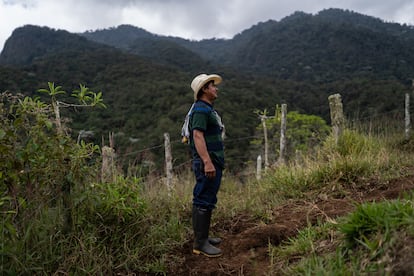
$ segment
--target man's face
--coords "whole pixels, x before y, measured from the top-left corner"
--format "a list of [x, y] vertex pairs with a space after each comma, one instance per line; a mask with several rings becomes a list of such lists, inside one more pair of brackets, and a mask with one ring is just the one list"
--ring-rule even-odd
[[209, 100], [214, 101], [218, 96], [218, 87], [212, 82], [211, 81], [206, 89], [204, 89], [204, 92], [206, 96]]

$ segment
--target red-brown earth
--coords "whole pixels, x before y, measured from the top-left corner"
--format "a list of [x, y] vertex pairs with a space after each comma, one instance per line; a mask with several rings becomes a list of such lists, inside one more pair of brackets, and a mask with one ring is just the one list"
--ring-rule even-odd
[[[290, 200], [282, 205], [273, 207], [270, 221], [265, 224], [257, 219], [244, 215], [235, 216], [229, 220], [215, 220], [213, 214], [212, 231], [222, 238], [223, 242], [219, 246], [223, 251], [223, 256], [216, 258], [208, 258], [204, 256], [192, 254], [192, 237], [180, 248], [174, 252], [176, 262], [170, 266], [168, 275], [274, 275], [287, 262], [292, 263], [298, 261], [301, 256], [291, 256], [289, 260], [279, 263], [273, 263], [272, 271], [270, 268], [271, 262], [269, 255], [269, 242], [274, 246], [279, 245], [296, 236], [299, 230], [321, 221], [332, 220], [353, 211], [357, 203], [387, 200], [400, 198], [414, 189], [414, 175], [392, 180], [382, 184], [374, 180], [364, 181], [364, 184], [355, 185], [351, 188], [341, 188], [341, 193], [330, 191], [325, 191], [315, 196], [308, 197], [316, 200]], [[406, 254], [399, 254], [398, 265], [407, 266], [409, 270], [414, 266], [412, 258], [412, 249]], [[328, 240], [318, 245], [317, 252], [334, 252], [336, 247], [335, 240]], [[414, 242], [411, 236], [410, 243], [414, 247]]]

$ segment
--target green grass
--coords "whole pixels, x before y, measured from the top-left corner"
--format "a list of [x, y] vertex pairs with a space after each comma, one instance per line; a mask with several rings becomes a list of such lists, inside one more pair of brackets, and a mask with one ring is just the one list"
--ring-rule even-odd
[[[191, 239], [191, 205], [193, 177], [190, 171], [174, 178], [174, 189], [168, 192], [162, 179], [144, 181], [136, 177], [117, 177], [110, 183], [100, 183], [88, 178], [86, 184], [79, 185], [71, 191], [71, 210], [72, 224], [69, 232], [64, 231], [64, 208], [62, 202], [32, 206], [29, 201], [21, 199], [20, 209], [5, 208], [14, 204], [8, 196], [2, 196], [2, 214], [1, 226], [3, 239], [1, 245], [1, 270], [7, 274], [43, 274], [48, 275], [56, 273], [104, 275], [110, 273], [166, 273], [169, 268], [183, 262], [172, 253]], [[311, 156], [306, 154], [286, 165], [270, 169], [259, 182], [252, 176], [245, 177], [242, 185], [239, 179], [225, 173], [219, 196], [219, 204], [214, 214], [215, 220], [228, 221], [243, 213], [263, 223], [271, 223], [273, 208], [291, 199], [312, 200], [322, 193], [337, 197], [346, 196], [346, 190], [366, 183], [367, 179], [375, 179], [380, 185], [391, 178], [406, 175], [414, 164], [412, 160], [413, 142], [363, 135], [355, 131], [346, 131], [336, 145], [331, 137]], [[395, 263], [392, 259], [404, 246], [405, 241], [414, 241], [413, 197], [409, 195], [401, 200], [362, 204], [352, 213], [335, 221], [323, 222], [300, 229], [297, 235], [277, 246], [269, 244], [269, 274], [304, 275], [348, 275], [377, 273], [385, 274], [395, 268]]]
[[[296, 237], [291, 239], [282, 246], [272, 247], [270, 255], [273, 263], [284, 260], [283, 274], [290, 275], [335, 275], [378, 274], [382, 275], [392, 274], [393, 269], [392, 254], [403, 246], [408, 239], [411, 243], [405, 246], [411, 246], [414, 238], [412, 230], [414, 226], [413, 214], [414, 214], [413, 195], [409, 199], [389, 201], [378, 203], [366, 203], [361, 205], [353, 212], [342, 218], [336, 223], [324, 223], [308, 227], [300, 231]], [[323, 251], [321, 244], [331, 244], [336, 250]], [[296, 256], [297, 261], [292, 264], [286, 262]], [[407, 271], [414, 269], [414, 263], [410, 262]], [[410, 260], [413, 249], [406, 258]]]

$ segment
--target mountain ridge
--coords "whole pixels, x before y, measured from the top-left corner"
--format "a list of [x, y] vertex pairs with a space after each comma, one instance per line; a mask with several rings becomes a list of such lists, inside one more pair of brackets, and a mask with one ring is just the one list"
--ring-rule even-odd
[[[192, 41], [180, 38], [155, 35], [134, 26], [125, 26], [98, 32], [100, 39], [106, 39], [107, 43], [76, 34], [44, 27], [28, 26], [15, 30], [7, 42], [7, 49], [0, 54], [0, 91], [24, 92], [30, 95], [36, 95], [35, 89], [47, 87], [47, 81], [53, 81], [69, 91], [82, 82], [94, 91], [103, 91], [104, 99], [108, 105], [107, 110], [89, 112], [75, 111], [66, 113], [73, 121], [71, 126], [75, 132], [83, 129], [94, 130], [99, 137], [110, 131], [139, 139], [140, 148], [162, 143], [163, 132], [170, 132], [172, 139], [179, 139], [180, 124], [192, 101], [189, 81], [199, 73], [214, 72], [222, 75], [225, 80], [220, 88], [220, 99], [215, 106], [222, 114], [228, 130], [228, 138], [235, 139], [256, 135], [258, 122], [256, 112], [262, 110], [274, 111], [277, 104], [287, 103], [290, 110], [319, 116], [329, 121], [329, 108], [327, 101], [328, 94], [340, 92], [348, 110], [365, 116], [393, 111], [401, 105], [403, 94], [411, 90], [411, 79], [414, 74], [413, 33], [412, 27], [391, 23], [386, 23], [381, 20], [347, 11], [332, 9], [313, 15], [297, 12], [279, 21], [271, 20], [259, 23], [229, 39], [211, 39]], [[236, 159], [232, 164], [231, 156], [246, 156], [257, 150], [245, 139], [238, 143], [226, 145], [231, 167], [242, 166]], [[119, 141], [121, 150], [135, 151], [137, 145], [129, 144], [126, 136]], [[93, 36], [94, 32], [87, 32], [88, 36]]]

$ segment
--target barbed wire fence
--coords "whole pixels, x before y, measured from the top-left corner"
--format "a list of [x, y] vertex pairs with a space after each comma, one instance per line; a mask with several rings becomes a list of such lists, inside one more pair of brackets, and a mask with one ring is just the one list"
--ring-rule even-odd
[[[410, 119], [413, 107], [410, 104], [410, 93], [404, 94], [404, 108], [399, 108], [381, 113], [377, 113], [372, 115], [355, 118], [345, 119], [342, 102], [341, 95], [337, 94], [329, 95], [328, 100], [331, 117], [331, 128], [336, 142], [342, 133], [346, 123], [348, 128], [352, 125], [360, 124], [368, 122], [369, 127], [367, 131], [372, 134], [375, 127], [372, 123], [380, 118], [390, 118], [398, 121], [403, 120], [401, 127], [403, 130], [404, 139], [410, 139], [411, 133], [411, 123]], [[260, 135], [252, 135], [224, 140], [226, 145], [246, 140], [263, 139], [263, 147], [264, 159], [260, 154], [249, 162], [256, 164], [256, 178], [260, 180], [262, 171], [262, 164], [265, 172], [270, 165], [270, 159], [275, 160], [274, 163], [278, 164], [282, 164], [286, 162], [285, 156], [286, 152], [286, 129], [288, 128], [286, 116], [287, 112], [287, 105], [282, 103], [281, 114], [280, 138], [279, 145], [280, 145], [279, 154], [275, 152], [269, 152], [269, 144], [267, 134], [265, 121], [274, 117], [274, 116], [259, 115], [259, 119], [263, 127], [263, 133]], [[169, 133], [164, 133], [164, 143], [155, 145], [134, 151], [125, 153], [122, 156], [126, 157], [158, 149], [164, 148], [165, 153], [164, 168], [164, 174], [160, 174], [155, 180], [161, 180], [165, 179], [168, 189], [171, 190], [172, 180], [174, 176], [174, 172], [182, 170], [184, 168], [191, 168], [192, 158], [174, 165], [174, 156], [177, 152], [174, 148], [175, 145], [182, 145], [181, 139], [170, 141]], [[226, 158], [234, 160], [245, 158], [245, 156], [232, 156], [226, 155]], [[182, 147], [189, 152], [189, 146]]]

